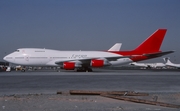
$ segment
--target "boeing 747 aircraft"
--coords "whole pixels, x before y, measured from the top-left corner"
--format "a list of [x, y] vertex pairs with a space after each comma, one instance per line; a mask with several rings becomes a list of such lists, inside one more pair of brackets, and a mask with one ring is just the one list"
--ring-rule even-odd
[[134, 62], [150, 59], [158, 57], [174, 52], [175, 51], [169, 51], [163, 52], [159, 49], [161, 45], [167, 30], [165, 29], [159, 29], [156, 31], [149, 37], [136, 48], [134, 50], [126, 51], [74, 51], [61, 51], [48, 49], [32, 48], [22, 48], [18, 49], [14, 52], [4, 57], [3, 59], [8, 62], [24, 66], [59, 66], [64, 69], [69, 70], [83, 71], [87, 71], [91, 72], [93, 67], [94, 68], [98, 68], [108, 66], [119, 65], [128, 64]]

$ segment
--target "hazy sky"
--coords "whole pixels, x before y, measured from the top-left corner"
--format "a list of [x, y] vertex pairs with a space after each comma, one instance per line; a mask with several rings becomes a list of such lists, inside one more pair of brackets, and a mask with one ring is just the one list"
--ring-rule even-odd
[[[167, 32], [165, 38], [161, 47], [162, 51], [173, 50], [177, 51], [173, 54], [168, 55], [165, 57], [171, 57], [171, 60], [176, 63], [180, 63], [180, 0], [0, 0], [0, 62], [4, 56], [12, 52], [18, 48], [25, 48], [29, 47], [38, 48], [45, 48], [61, 50], [104, 50], [108, 49], [113, 45], [118, 42], [123, 43], [121, 50], [130, 50], [136, 47], [150, 35], [159, 28], [167, 28]], [[163, 62], [161, 58], [155, 60]]]

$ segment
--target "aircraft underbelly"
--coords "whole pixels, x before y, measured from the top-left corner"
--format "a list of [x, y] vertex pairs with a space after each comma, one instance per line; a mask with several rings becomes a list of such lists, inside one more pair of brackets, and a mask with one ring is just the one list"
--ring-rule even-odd
[[119, 59], [116, 61], [110, 61], [110, 64], [112, 64], [112, 66], [115, 65], [125, 65], [130, 63], [133, 62], [131, 59], [127, 58], [121, 58], [123, 59]]

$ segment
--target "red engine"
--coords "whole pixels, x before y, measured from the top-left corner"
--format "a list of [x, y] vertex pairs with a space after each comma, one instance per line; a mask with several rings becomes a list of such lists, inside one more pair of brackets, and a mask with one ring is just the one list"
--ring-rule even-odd
[[63, 65], [63, 69], [70, 70], [74, 70], [75, 66], [75, 63], [73, 62], [64, 62]]
[[104, 60], [99, 60], [93, 59], [95, 60], [91, 60], [91, 66], [94, 67], [103, 67], [104, 65]]

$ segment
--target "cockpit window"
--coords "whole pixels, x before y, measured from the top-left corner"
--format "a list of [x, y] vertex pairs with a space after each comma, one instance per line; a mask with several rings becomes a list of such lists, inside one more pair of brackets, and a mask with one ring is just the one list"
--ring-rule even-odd
[[21, 52], [18, 50], [14, 51], [17, 52]]

